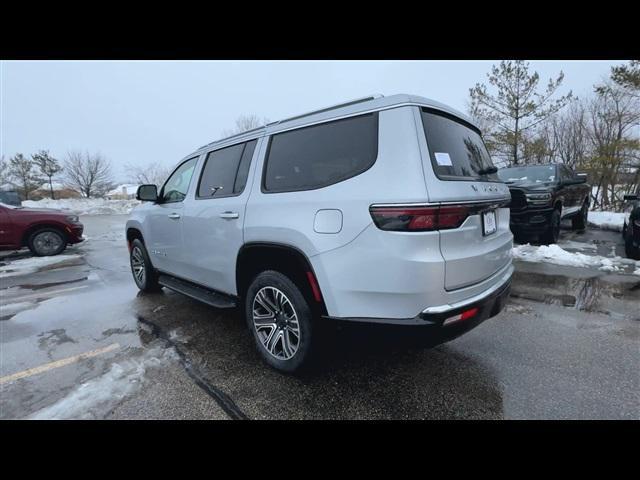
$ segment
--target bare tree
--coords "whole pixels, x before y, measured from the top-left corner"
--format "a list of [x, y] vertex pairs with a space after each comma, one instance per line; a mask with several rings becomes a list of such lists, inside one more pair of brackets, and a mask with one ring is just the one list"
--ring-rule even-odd
[[553, 133], [553, 140], [555, 144], [556, 159], [574, 168], [579, 168], [583, 166], [588, 155], [587, 124], [587, 113], [583, 102], [577, 100], [572, 102], [566, 111], [559, 115], [554, 116], [551, 120], [550, 127]]
[[28, 200], [31, 193], [41, 187], [45, 180], [34, 171], [34, 162], [23, 155], [24, 154], [19, 153], [9, 160], [8, 176], [12, 179], [11, 183], [16, 186], [24, 199]]
[[68, 187], [77, 191], [87, 198], [103, 195], [111, 189], [112, 189], [114, 184], [111, 169], [111, 165], [108, 159], [100, 154], [95, 154], [76, 152], [69, 152], [65, 161], [64, 168], [64, 181]]
[[52, 177], [62, 171], [63, 169], [60, 165], [58, 160], [50, 156], [49, 152], [45, 150], [42, 150], [36, 154], [32, 155], [33, 162], [38, 168], [42, 175], [48, 178], [51, 199], [54, 199], [54, 193], [52, 183]]
[[9, 163], [5, 160], [5, 156], [3, 155], [1, 156], [0, 157], [0, 188], [1, 188], [7, 184], [10, 183], [9, 168]]
[[263, 126], [269, 123], [269, 119], [265, 117], [261, 120], [258, 116], [254, 114], [248, 115], [242, 115], [237, 118], [235, 122], [235, 127], [231, 129], [225, 129], [222, 133], [223, 137], [231, 136], [246, 131]]
[[587, 166], [597, 180], [597, 196], [601, 207], [620, 207], [621, 199], [619, 184], [626, 183], [623, 178], [634, 174], [637, 179], [637, 171], [640, 164], [640, 139], [637, 132], [640, 121], [640, 98], [631, 94], [628, 90], [610, 81], [608, 81], [596, 88], [597, 95], [587, 104], [588, 119], [587, 138], [590, 143], [591, 151], [588, 159]]
[[166, 167], [158, 163], [153, 162], [145, 166], [135, 166], [130, 164], [125, 166], [125, 170], [133, 182], [140, 184], [153, 184], [159, 186], [163, 184], [170, 174], [170, 170]]

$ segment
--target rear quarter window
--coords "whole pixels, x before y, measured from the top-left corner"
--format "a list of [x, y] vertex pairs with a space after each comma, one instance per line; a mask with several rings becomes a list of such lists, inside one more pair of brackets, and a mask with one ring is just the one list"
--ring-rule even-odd
[[366, 171], [375, 163], [378, 152], [378, 112], [305, 127], [273, 135], [270, 141], [263, 176], [262, 191], [268, 193], [299, 191], [317, 189], [343, 181]]

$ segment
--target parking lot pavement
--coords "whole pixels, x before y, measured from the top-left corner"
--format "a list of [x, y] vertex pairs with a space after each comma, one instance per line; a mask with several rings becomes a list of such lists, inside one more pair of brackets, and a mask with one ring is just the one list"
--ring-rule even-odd
[[[45, 271], [2, 277], [0, 307], [0, 334], [2, 361], [0, 367], [0, 418], [88, 418], [295, 419], [316, 418], [349, 419], [640, 418], [640, 320], [632, 316], [581, 310], [513, 297], [502, 313], [452, 342], [427, 349], [416, 329], [360, 325], [342, 325], [327, 332], [326, 345], [314, 369], [302, 376], [284, 376], [261, 363], [239, 311], [219, 311], [168, 290], [155, 294], [140, 294], [131, 280], [123, 231], [125, 216], [82, 217], [89, 240], [64, 252], [73, 258], [65, 263], [49, 265]], [[5, 266], [19, 264], [15, 255], [0, 257]], [[19, 303], [30, 306], [13, 314], [11, 308]]]

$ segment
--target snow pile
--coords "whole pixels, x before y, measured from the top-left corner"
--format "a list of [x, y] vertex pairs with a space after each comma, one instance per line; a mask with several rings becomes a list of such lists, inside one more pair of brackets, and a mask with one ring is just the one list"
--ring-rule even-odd
[[574, 253], [566, 251], [556, 244], [539, 246], [533, 246], [529, 244], [515, 246], [512, 250], [512, 255], [514, 259], [524, 261], [537, 263], [541, 262], [567, 266], [588, 268], [593, 267], [603, 271], [616, 272], [624, 272], [626, 265], [631, 265], [635, 264], [636, 270], [632, 273], [640, 275], [640, 262], [636, 262], [632, 260], [623, 258], [618, 256], [611, 258], [604, 257], [596, 255], [587, 255], [577, 252]]
[[16, 260], [12, 260], [10, 263], [3, 265], [0, 264], [0, 276], [3, 278], [12, 276], [23, 275], [36, 272], [46, 267], [50, 267], [57, 264], [65, 263], [71, 260], [76, 260], [81, 258], [81, 255], [56, 255], [58, 256], [34, 257]]
[[602, 229], [622, 232], [624, 221], [626, 214], [624, 213], [605, 211], [590, 211], [588, 215], [588, 223], [591, 225]]
[[129, 214], [136, 206], [141, 203], [137, 200], [111, 200], [91, 198], [73, 198], [71, 199], [57, 199], [59, 200], [45, 199], [34, 201], [29, 200], [22, 202], [22, 206], [32, 208], [40, 208], [57, 209], [67, 211], [72, 214], [81, 215], [106, 215]]
[[128, 359], [121, 362], [112, 364], [111, 369], [103, 375], [82, 384], [68, 395], [52, 405], [46, 407], [31, 415], [28, 419], [101, 419], [120, 402], [140, 389], [145, 381], [145, 373], [148, 368], [162, 366], [165, 362], [177, 359], [177, 355], [173, 349], [166, 349], [157, 347], [147, 351], [138, 358]]

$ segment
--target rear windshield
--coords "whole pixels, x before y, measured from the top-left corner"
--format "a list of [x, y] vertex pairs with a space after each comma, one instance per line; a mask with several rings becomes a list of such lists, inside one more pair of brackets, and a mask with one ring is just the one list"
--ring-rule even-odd
[[422, 108], [422, 115], [423, 125], [433, 167], [436, 174], [441, 180], [463, 180], [498, 181], [497, 175], [482, 172], [494, 167], [489, 154], [479, 132], [469, 124], [444, 113]]
[[514, 167], [501, 169], [497, 172], [500, 180], [506, 183], [517, 183], [521, 182], [532, 183], [542, 183], [555, 181], [556, 177], [556, 169], [554, 165], [549, 165], [545, 166]]

